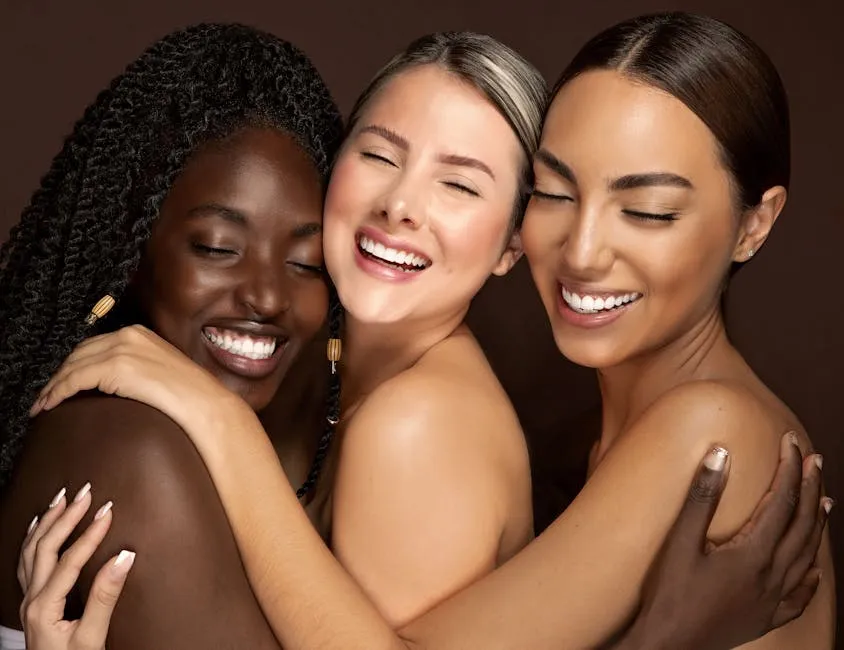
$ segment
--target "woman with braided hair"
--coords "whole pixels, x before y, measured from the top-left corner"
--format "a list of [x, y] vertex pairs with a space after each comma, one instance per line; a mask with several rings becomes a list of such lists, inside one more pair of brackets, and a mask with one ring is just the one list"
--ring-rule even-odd
[[[182, 647], [277, 647], [248, 585], [230, 530], [206, 469], [186, 437], [160, 412], [129, 400], [93, 395], [71, 402], [52, 417], [29, 419], [28, 411], [38, 390], [82, 338], [138, 323], [152, 329], [259, 412], [270, 403], [290, 367], [324, 323], [331, 291], [330, 327], [337, 334], [340, 312], [324, 274], [321, 229], [325, 177], [343, 130], [340, 114], [319, 74], [302, 52], [274, 36], [239, 25], [201, 25], [173, 33], [151, 46], [101, 93], [77, 124], [2, 250], [0, 321], [0, 476], [5, 484], [0, 513], [0, 623], [17, 628], [19, 597], [15, 576], [19, 540], [6, 533], [59, 483], [80, 487], [95, 474], [110, 498], [128, 506], [115, 521], [116, 539], [136, 540], [159, 550], [153, 571], [170, 576], [165, 587], [152, 575], [138, 583], [137, 600], [127, 608], [133, 614], [115, 635], [116, 647], [154, 647], [158, 637]], [[321, 394], [294, 387], [281, 393], [301, 413], [270, 433], [279, 456], [314, 514], [320, 503], [313, 490], [333, 427], [326, 419]], [[103, 295], [117, 299], [112, 310], [98, 318], [85, 318]], [[337, 373], [332, 375], [330, 414], [338, 410]], [[313, 370], [328, 373], [327, 363]]]

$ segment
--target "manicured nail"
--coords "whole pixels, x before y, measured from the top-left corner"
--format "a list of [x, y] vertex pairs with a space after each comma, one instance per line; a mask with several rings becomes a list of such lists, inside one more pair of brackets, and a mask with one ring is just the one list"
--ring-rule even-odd
[[815, 454], [813, 460], [819, 470], [822, 470], [823, 466], [823, 456], [819, 454]]
[[66, 489], [62, 488], [56, 495], [50, 503], [49, 508], [51, 509], [57, 506], [61, 501], [64, 497], [66, 493]]
[[792, 431], [788, 433], [789, 441], [794, 445], [799, 447], [798, 439], [796, 433]]
[[39, 516], [35, 516], [29, 525], [27, 531], [26, 535], [28, 536], [35, 528], [39, 520]]
[[134, 562], [136, 554], [130, 551], [122, 550], [113, 563], [113, 567], [117, 574], [120, 575], [127, 573], [131, 568]]
[[74, 497], [73, 502], [77, 503], [83, 499], [89, 492], [91, 488], [91, 484], [87, 481], [84, 486], [80, 489]]
[[105, 516], [109, 511], [112, 508], [113, 502], [109, 501], [99, 509], [95, 515], [94, 520], [98, 520]]
[[708, 453], [704, 461], [704, 465], [709, 469], [713, 471], [721, 471], [724, 469], [729, 453], [726, 449], [719, 447], [715, 447]]
[[828, 516], [833, 507], [834, 507], [835, 503], [834, 499], [825, 496], [822, 500], [822, 505]]

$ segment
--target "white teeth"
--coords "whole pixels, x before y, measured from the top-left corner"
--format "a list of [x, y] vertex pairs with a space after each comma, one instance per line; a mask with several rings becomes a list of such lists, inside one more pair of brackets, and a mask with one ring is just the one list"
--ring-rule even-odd
[[563, 288], [562, 291], [563, 299], [573, 310], [581, 313], [592, 314], [613, 309], [634, 301], [642, 296], [638, 293], [632, 293], [603, 297], [587, 295], [580, 295]]
[[212, 330], [203, 330], [204, 335], [214, 345], [235, 355], [255, 360], [268, 359], [273, 355], [277, 346], [277, 339], [268, 337], [254, 338], [240, 333], [228, 331], [223, 335], [219, 334]]
[[391, 263], [416, 267], [423, 269], [430, 265], [430, 261], [425, 259], [410, 252], [400, 250], [387, 247], [366, 237], [361, 236], [358, 244], [361, 249], [371, 255]]

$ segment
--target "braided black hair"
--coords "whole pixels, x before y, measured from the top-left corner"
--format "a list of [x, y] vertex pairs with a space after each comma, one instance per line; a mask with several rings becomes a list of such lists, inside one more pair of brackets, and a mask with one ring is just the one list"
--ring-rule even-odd
[[[106, 293], [120, 301], [138, 265], [163, 200], [192, 152], [201, 144], [226, 137], [246, 126], [266, 126], [286, 131], [305, 149], [321, 173], [326, 176], [343, 132], [340, 113], [324, 83], [309, 59], [292, 44], [247, 26], [204, 24], [174, 32], [152, 45], [104, 90], [78, 121], [0, 252], [0, 427], [4, 427], [0, 445], [0, 485], [6, 482], [29, 425], [28, 411], [41, 387], [75, 346], [90, 332], [83, 321], [94, 303]], [[314, 484], [331, 436], [323, 435], [315, 464], [306, 483], [306, 493]], [[126, 307], [121, 304], [112, 315], [99, 323], [98, 331], [108, 331], [133, 321], [115, 317]]]

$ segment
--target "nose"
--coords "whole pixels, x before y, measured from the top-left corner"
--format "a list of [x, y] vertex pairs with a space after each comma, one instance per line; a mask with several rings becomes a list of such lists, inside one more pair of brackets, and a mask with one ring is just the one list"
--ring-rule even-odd
[[613, 262], [613, 256], [609, 242], [607, 220], [602, 218], [598, 211], [588, 211], [582, 210], [579, 214], [575, 215], [571, 226], [562, 244], [562, 255], [565, 266], [571, 271], [579, 275], [585, 280], [597, 279], [611, 267]]
[[249, 318], [261, 321], [270, 320], [289, 310], [291, 303], [290, 289], [285, 271], [285, 264], [283, 258], [279, 259], [252, 259], [244, 260], [243, 273], [237, 289], [238, 302], [247, 308]]
[[422, 203], [418, 198], [419, 189], [416, 182], [406, 173], [398, 177], [392, 185], [381, 196], [376, 208], [378, 216], [386, 221], [393, 228], [397, 228], [402, 225], [415, 229], [419, 227], [423, 220], [423, 208]]

